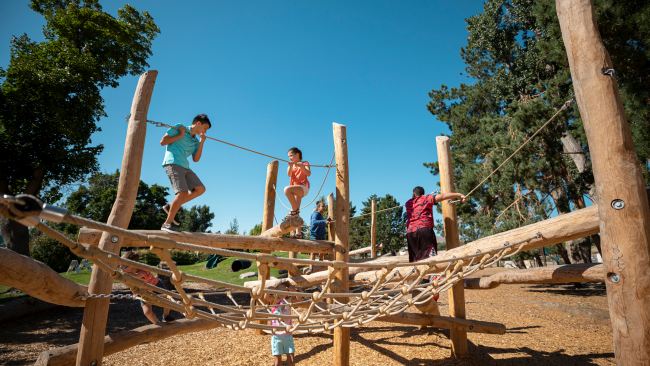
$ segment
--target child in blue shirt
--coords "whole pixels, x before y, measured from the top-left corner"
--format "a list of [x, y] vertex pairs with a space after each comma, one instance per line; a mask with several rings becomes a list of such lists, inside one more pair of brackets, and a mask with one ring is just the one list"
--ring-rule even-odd
[[203, 147], [206, 137], [206, 131], [212, 126], [207, 114], [198, 114], [193, 120], [190, 126], [177, 125], [169, 129], [160, 141], [161, 146], [166, 146], [164, 159], [162, 164], [170, 180], [175, 196], [171, 203], [164, 205], [163, 209], [168, 215], [160, 230], [168, 231], [179, 231], [179, 223], [175, 221], [176, 214], [182, 205], [199, 196], [205, 192], [205, 187], [196, 174], [190, 169], [187, 157], [191, 155], [194, 162], [198, 162], [201, 158]]

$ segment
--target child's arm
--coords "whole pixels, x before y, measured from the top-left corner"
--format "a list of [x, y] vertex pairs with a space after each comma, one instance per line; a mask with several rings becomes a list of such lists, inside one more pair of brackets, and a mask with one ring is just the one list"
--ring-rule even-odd
[[445, 200], [455, 199], [459, 199], [462, 201], [460, 202], [465, 202], [466, 197], [463, 194], [454, 192], [446, 192], [448, 193], [444, 193], [436, 194], [434, 197], [436, 203], [441, 202]]
[[194, 162], [198, 162], [200, 160], [202, 153], [204, 143], [206, 139], [206, 137], [205, 133], [201, 133], [200, 136], [200, 140], [199, 145], [196, 151], [193, 155], [193, 160]]
[[165, 146], [175, 142], [182, 138], [184, 135], [186, 131], [185, 132], [185, 127], [177, 127], [176, 129], [178, 130], [178, 134], [174, 136], [171, 136], [167, 133], [163, 136], [160, 142], [161, 146]]
[[291, 171], [293, 167], [293, 164], [295, 163], [290, 162], [288, 163], [287, 172], [287, 176], [291, 177]]
[[311, 174], [310, 166], [309, 163], [305, 164], [302, 162], [297, 162], [299, 163], [294, 163], [307, 175], [305, 176], [310, 176]]

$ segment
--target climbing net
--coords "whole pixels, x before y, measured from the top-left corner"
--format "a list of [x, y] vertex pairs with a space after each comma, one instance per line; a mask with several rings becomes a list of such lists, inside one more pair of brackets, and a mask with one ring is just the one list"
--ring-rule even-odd
[[[7, 196], [0, 198], [0, 215], [37, 229], [66, 246], [76, 255], [90, 260], [114, 279], [127, 285], [138, 299], [183, 313], [187, 318], [211, 319], [232, 330], [261, 329], [269, 333], [290, 332], [295, 334], [324, 332], [337, 327], [356, 327], [382, 317], [399, 314], [414, 305], [423, 305], [433, 300], [435, 295], [448, 289], [471, 274], [504, 258], [519, 253], [527, 242], [541, 237], [541, 233], [516, 243], [505, 243], [498, 250], [486, 251], [477, 250], [471, 255], [448, 259], [431, 258], [415, 263], [350, 263], [339, 261], [322, 261], [278, 257], [264, 253], [249, 253], [172, 240], [166, 236], [142, 234], [74, 215], [59, 207], [46, 205], [32, 196], [22, 195], [17, 197]], [[172, 259], [171, 249], [207, 253], [256, 261], [261, 278], [251, 288], [183, 273]], [[98, 247], [77, 242], [47, 224], [45, 221], [72, 224], [102, 231], [114, 244], [126, 238], [140, 244], [130, 246], [147, 248], [169, 264], [169, 270], [126, 259]], [[271, 268], [282, 264], [326, 266], [328, 270], [304, 277], [302, 281], [293, 279], [265, 280]], [[139, 269], [171, 278], [175, 291], [171, 291], [151, 285], [127, 272], [126, 268]], [[189, 281], [205, 284], [214, 291], [224, 293], [231, 303], [223, 304], [207, 301], [201, 293], [188, 293], [183, 284]], [[351, 292], [336, 292], [341, 272], [354, 274]], [[247, 293], [250, 299], [246, 304], [235, 299], [234, 293]], [[273, 311], [279, 299], [284, 299], [281, 306], [290, 308], [279, 314]], [[108, 295], [90, 294], [84, 298], [100, 298]]]

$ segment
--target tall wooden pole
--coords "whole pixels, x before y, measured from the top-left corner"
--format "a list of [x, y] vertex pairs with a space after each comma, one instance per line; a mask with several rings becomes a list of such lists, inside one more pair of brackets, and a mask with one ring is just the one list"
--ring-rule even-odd
[[607, 275], [606, 285], [616, 361], [618, 365], [650, 365], [650, 211], [644, 182], [634, 148], [615, 78], [606, 74], [614, 72], [612, 62], [602, 42], [594, 16], [594, 10], [590, 0], [556, 1], [557, 12], [566, 49], [578, 106], [587, 136], [595, 181], [599, 216], [602, 253]]
[[[449, 137], [443, 136], [437, 136], [436, 140], [438, 160], [440, 176], [441, 193], [455, 192], [453, 178], [453, 166], [451, 156], [449, 141]], [[442, 201], [442, 210], [445, 239], [447, 250], [449, 250], [460, 246], [457, 217], [456, 215], [455, 206], [448, 201]], [[463, 283], [459, 282], [448, 290], [449, 304], [449, 314], [453, 317], [465, 319], [466, 317], [464, 291]], [[452, 354], [456, 357], [462, 357], [466, 356], [468, 352], [467, 333], [465, 329], [450, 329], [452, 344]]]
[[327, 197], [328, 211], [328, 219], [333, 220], [328, 223], [328, 241], [335, 241], [335, 222], [333, 221], [335, 216], [334, 213], [335, 209], [334, 196], [331, 192]]
[[[131, 218], [140, 180], [142, 160], [146, 132], [147, 116], [154, 85], [158, 71], [151, 70], [141, 75], [133, 99], [118, 185], [117, 196], [108, 219], [107, 224], [123, 228], [127, 228]], [[89, 298], [86, 303], [80, 335], [76, 364], [86, 366], [101, 366], [108, 312], [110, 300], [106, 299]], [[109, 294], [112, 289], [112, 281], [109, 274], [100, 270], [98, 266], [94, 264], [88, 290], [92, 294]], [[104, 233], [101, 238], [99, 248], [118, 254], [121, 244], [121, 237]]]
[[[262, 233], [272, 228], [274, 223], [274, 214], [276, 194], [276, 188], [279, 162], [276, 160], [272, 160], [267, 166], [267, 171], [265, 187], [264, 202], [263, 215], [261, 227]], [[270, 278], [270, 271], [263, 272], [258, 270], [258, 280], [262, 280], [262, 277]], [[260, 335], [265, 334], [261, 329], [256, 332]], [[264, 252], [270, 253], [270, 251], [261, 251]], [[261, 322], [265, 324], [265, 321]]]
[[[335, 123], [333, 125], [333, 133], [336, 161], [336, 203], [334, 213], [336, 223], [335, 230], [336, 234], [335, 241], [335, 261], [349, 262], [349, 239], [350, 199], [348, 155], [347, 147], [346, 126]], [[334, 366], [344, 366], [349, 365], [350, 341], [350, 328], [339, 327], [334, 329]], [[333, 291], [338, 292], [347, 292], [349, 287], [348, 274], [348, 267], [337, 270], [333, 286]]]
[[371, 258], [376, 258], [376, 204], [376, 200], [372, 198], [371, 203], [371, 229], [370, 234], [371, 254]]

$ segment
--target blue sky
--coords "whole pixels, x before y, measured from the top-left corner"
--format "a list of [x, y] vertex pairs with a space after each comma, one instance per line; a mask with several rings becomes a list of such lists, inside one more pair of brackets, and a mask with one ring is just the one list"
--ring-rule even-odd
[[[410, 196], [413, 185], [423, 185], [429, 192], [436, 189], [437, 181], [421, 163], [436, 160], [435, 136], [450, 132], [426, 110], [429, 91], [443, 84], [456, 85], [465, 81], [460, 51], [467, 38], [465, 19], [481, 11], [481, 2], [466, 0], [453, 2], [443, 1], [187, 1], [129, 1], [136, 9], [149, 11], [162, 31], [154, 41], [150, 67], [159, 71], [148, 118], [172, 123], [189, 122], [196, 113], [207, 113], [214, 123], [209, 135], [284, 158], [289, 147], [299, 146], [310, 163], [328, 163], [333, 153], [332, 122], [347, 125], [351, 197], [357, 208], [371, 194], [392, 194], [403, 204]], [[212, 231], [225, 230], [235, 217], [243, 231], [261, 221], [267, 159], [208, 140], [201, 161], [192, 166], [207, 187], [207, 193], [190, 204], [208, 204], [215, 214]], [[122, 78], [119, 88], [103, 90], [107, 117], [99, 121], [102, 131], [93, 136], [93, 143], [104, 144], [104, 150], [99, 159], [102, 172], [112, 172], [120, 167], [126, 129], [124, 118], [129, 112], [137, 77]], [[8, 66], [10, 36], [26, 33], [35, 40], [42, 39], [42, 17], [30, 10], [26, 0], [0, 2], [0, 66]], [[142, 181], [170, 186], [161, 165], [164, 150], [158, 143], [165, 130], [149, 126], [144, 154]], [[325, 170], [315, 168], [311, 178], [312, 190], [305, 200], [311, 201], [325, 174]], [[280, 189], [288, 183], [285, 163], [280, 163], [278, 198], [288, 205]], [[103, 1], [104, 9], [114, 15], [126, 1]], [[334, 177], [330, 173], [322, 195], [334, 191]], [[278, 201], [275, 216], [283, 216], [287, 210]], [[302, 215], [306, 220], [312, 208], [305, 208]]]

